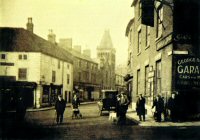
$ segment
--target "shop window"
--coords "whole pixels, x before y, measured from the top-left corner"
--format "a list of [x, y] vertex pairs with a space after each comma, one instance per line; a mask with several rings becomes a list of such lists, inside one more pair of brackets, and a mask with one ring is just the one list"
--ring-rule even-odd
[[18, 79], [21, 80], [27, 80], [27, 68], [19, 68], [18, 71]]

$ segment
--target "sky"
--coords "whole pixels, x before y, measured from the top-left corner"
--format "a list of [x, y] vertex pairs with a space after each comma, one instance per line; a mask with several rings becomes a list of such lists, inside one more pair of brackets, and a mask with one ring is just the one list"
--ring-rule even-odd
[[28, 17], [32, 17], [34, 26], [34, 33], [43, 38], [46, 39], [51, 28], [56, 35], [56, 41], [58, 42], [60, 38], [72, 38], [73, 42], [73, 45], [82, 45], [82, 50], [86, 48], [90, 48], [92, 52], [92, 57], [95, 58], [96, 56], [96, 49], [100, 42], [102, 37], [105, 30], [110, 30], [111, 39], [116, 50], [116, 63], [119, 64], [126, 63], [127, 57], [128, 43], [128, 39], [125, 35], [125, 31], [128, 23], [131, 18], [133, 18], [133, 7], [131, 7], [132, 0], [0, 0], [0, 27], [21, 27], [26, 29], [26, 25]]

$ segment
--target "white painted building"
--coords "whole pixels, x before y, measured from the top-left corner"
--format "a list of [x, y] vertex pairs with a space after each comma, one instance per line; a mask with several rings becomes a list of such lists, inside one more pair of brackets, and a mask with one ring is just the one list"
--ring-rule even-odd
[[[6, 77], [14, 77], [16, 83], [21, 81], [29, 83], [29, 82], [34, 83], [37, 85], [36, 87], [31, 89], [28, 98], [29, 101], [32, 101], [32, 107], [40, 108], [41, 107], [54, 104], [56, 96], [59, 94], [61, 94], [65, 100], [69, 101], [72, 95], [73, 87], [73, 62], [65, 51], [65, 50], [50, 42], [39, 37], [31, 32], [21, 28], [0, 28], [0, 35], [1, 33], [0, 39], [1, 43], [0, 44], [0, 78], [3, 77], [6, 79]], [[31, 106], [31, 103], [28, 104]], [[19, 90], [15, 90], [16, 92]]]

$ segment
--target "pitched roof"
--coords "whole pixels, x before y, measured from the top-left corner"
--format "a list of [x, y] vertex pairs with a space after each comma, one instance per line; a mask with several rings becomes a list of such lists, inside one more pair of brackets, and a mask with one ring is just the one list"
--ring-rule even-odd
[[126, 28], [125, 36], [128, 36], [130, 28], [132, 25], [134, 21], [134, 18], [132, 18], [129, 22]]
[[72, 50], [70, 51], [73, 57], [76, 57], [83, 60], [94, 63], [99, 63], [97, 62], [88, 56], [85, 55], [81, 53], [74, 50]]
[[106, 30], [104, 33], [99, 46], [97, 47], [100, 48], [113, 48], [113, 46], [110, 34], [109, 30]]
[[74, 63], [73, 62], [71, 58], [67, 52], [63, 49], [52, 43], [34, 34], [22, 28], [16, 28], [4, 27], [0, 27], [0, 51], [13, 52], [40, 52], [44, 54], [49, 55], [56, 58], [63, 60], [70, 63]]

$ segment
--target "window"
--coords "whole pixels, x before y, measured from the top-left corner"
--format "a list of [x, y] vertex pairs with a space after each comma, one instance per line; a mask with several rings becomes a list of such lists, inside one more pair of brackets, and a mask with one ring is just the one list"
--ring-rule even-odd
[[161, 92], [161, 61], [160, 60], [156, 62], [156, 94], [160, 94]]
[[81, 67], [81, 60], [79, 60], [79, 67]]
[[1, 59], [6, 59], [6, 54], [1, 54]]
[[139, 1], [138, 6], [138, 18], [142, 17], [141, 16], [141, 12], [142, 8], [141, 10], [142, 6], [141, 1]]
[[27, 60], [28, 58], [28, 57], [25, 53], [24, 55], [20, 54], [18, 56], [19, 61], [20, 60]]
[[18, 58], [20, 60], [22, 60], [22, 55], [19, 55]]
[[156, 31], [156, 36], [157, 38], [161, 37], [162, 33], [163, 24], [162, 26], [163, 22], [163, 7], [159, 7], [157, 10], [157, 18]]
[[21, 80], [27, 80], [27, 68], [19, 68], [18, 71], [18, 79]]
[[129, 37], [131, 38], [129, 38], [130, 42], [130, 46], [132, 43], [132, 30], [131, 28], [129, 35], [130, 33]]
[[71, 75], [67, 74], [67, 84], [70, 84], [70, 76]]
[[70, 65], [68, 63], [67, 65], [67, 69], [70, 69]]
[[88, 70], [89, 68], [89, 62], [86, 62], [86, 66]]
[[58, 60], [58, 69], [60, 69], [60, 60]]
[[54, 71], [52, 71], [52, 82], [56, 82], [56, 72]]
[[138, 95], [139, 94], [140, 84], [140, 70], [141, 69], [137, 70], [137, 89], [136, 94]]
[[148, 79], [149, 69], [149, 65], [145, 66], [145, 95], [149, 95], [149, 90]]
[[25, 55], [27, 54], [23, 55], [23, 59], [26, 60], [27, 60], [27, 55]]
[[146, 47], [149, 47], [150, 45], [150, 26], [146, 26]]
[[141, 30], [139, 30], [138, 33], [138, 47], [137, 52], [138, 54], [141, 53]]
[[81, 81], [81, 72], [78, 72], [78, 80]]

